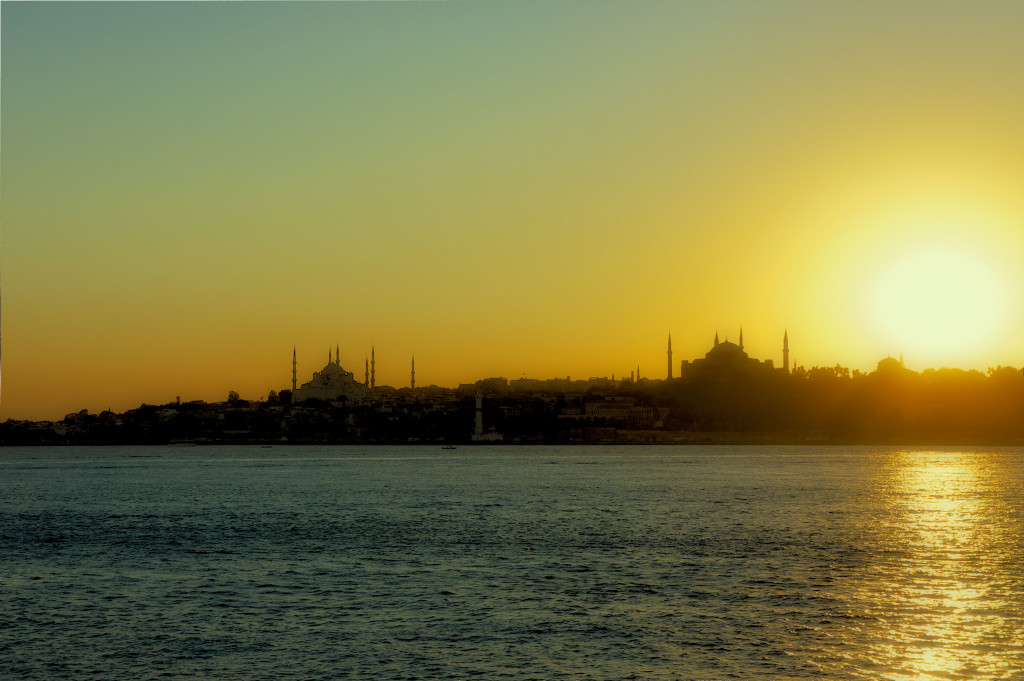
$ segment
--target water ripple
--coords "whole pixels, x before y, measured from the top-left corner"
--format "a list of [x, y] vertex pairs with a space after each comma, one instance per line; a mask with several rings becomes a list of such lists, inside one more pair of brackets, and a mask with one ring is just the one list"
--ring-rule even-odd
[[1024, 663], [1024, 451], [984, 451], [646, 448], [496, 448], [436, 457], [428, 450], [285, 449], [275, 455], [239, 448], [199, 450], [178, 458], [159, 456], [159, 449], [120, 448], [69, 457], [68, 450], [5, 450], [0, 493], [0, 634], [0, 677], [25, 679], [251, 679], [727, 679], [1019, 679]]

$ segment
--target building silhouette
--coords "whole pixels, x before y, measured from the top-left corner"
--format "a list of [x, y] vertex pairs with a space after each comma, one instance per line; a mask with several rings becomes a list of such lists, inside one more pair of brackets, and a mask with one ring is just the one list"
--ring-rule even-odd
[[[744, 349], [743, 338], [743, 331], [741, 326], [738, 345], [727, 340], [720, 341], [718, 333], [715, 334], [713, 345], [703, 358], [698, 358], [691, 361], [682, 360], [680, 367], [680, 376], [694, 378], [727, 378], [738, 374], [761, 371], [775, 370], [772, 359], [760, 360], [750, 357]], [[788, 332], [784, 334], [783, 344], [784, 364], [788, 364]]]
[[309, 399], [317, 399], [327, 401], [333, 401], [344, 400], [351, 403], [359, 403], [368, 396], [368, 390], [366, 386], [356, 381], [353, 373], [345, 370], [340, 363], [340, 346], [337, 346], [333, 360], [329, 351], [327, 364], [319, 371], [314, 373], [310, 381], [303, 383], [300, 387], [296, 387], [296, 353], [293, 346], [293, 384], [292, 403], [299, 403]]
[[474, 429], [470, 439], [474, 442], [499, 442], [503, 440], [503, 436], [499, 433], [491, 429], [485, 431], [483, 417], [483, 391], [478, 387], [475, 393], [475, 399], [476, 403], [475, 410]]

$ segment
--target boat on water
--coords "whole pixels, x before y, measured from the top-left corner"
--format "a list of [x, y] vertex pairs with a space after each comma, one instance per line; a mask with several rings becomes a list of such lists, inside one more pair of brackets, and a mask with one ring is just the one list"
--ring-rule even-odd
[[453, 450], [457, 449], [457, 447], [453, 445], [445, 445], [441, 448], [444, 450]]

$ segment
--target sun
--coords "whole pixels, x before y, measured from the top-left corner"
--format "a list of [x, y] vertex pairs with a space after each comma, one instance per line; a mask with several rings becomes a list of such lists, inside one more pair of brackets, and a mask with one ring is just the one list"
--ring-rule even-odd
[[948, 246], [930, 246], [900, 254], [884, 265], [871, 290], [870, 306], [880, 330], [888, 343], [894, 344], [893, 351], [912, 353], [920, 360], [960, 363], [970, 360], [973, 353], [990, 341], [1004, 313], [1005, 297], [1003, 288], [991, 266], [979, 256], [963, 248]]

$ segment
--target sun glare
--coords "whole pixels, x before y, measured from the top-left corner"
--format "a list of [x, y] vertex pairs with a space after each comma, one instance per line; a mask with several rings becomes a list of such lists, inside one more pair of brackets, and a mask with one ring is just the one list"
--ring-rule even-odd
[[941, 358], [971, 360], [966, 355], [990, 339], [1004, 311], [1005, 296], [997, 277], [978, 256], [949, 247], [930, 247], [902, 255], [889, 263], [875, 282], [870, 306], [887, 341], [895, 344], [894, 351], [914, 353], [921, 359]]

